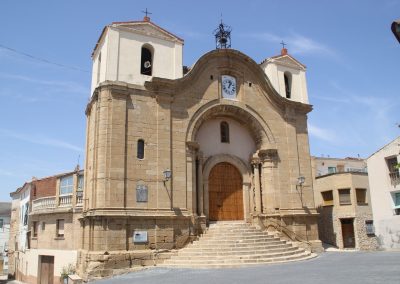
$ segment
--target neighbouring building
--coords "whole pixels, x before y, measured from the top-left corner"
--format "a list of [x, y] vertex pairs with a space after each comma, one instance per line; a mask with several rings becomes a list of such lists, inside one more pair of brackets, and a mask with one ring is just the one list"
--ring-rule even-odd
[[112, 275], [114, 269], [130, 267], [142, 256], [152, 264], [160, 249], [180, 249], [205, 230], [211, 220], [243, 220], [271, 230], [288, 229], [300, 239], [306, 240], [313, 250], [321, 249], [317, 224], [318, 215], [314, 203], [307, 123], [307, 115], [312, 109], [308, 102], [306, 75], [306, 67], [282, 49], [281, 54], [266, 59], [259, 64], [242, 52], [230, 48], [227, 30], [222, 23], [215, 34], [217, 48], [201, 56], [199, 60], [183, 74], [182, 58], [183, 40], [153, 23], [147, 16], [143, 21], [115, 22], [105, 27], [93, 51], [92, 94], [86, 109], [87, 120], [84, 206], [81, 220], [82, 228], [82, 244], [78, 267], [81, 275], [92, 276]]
[[314, 185], [315, 203], [320, 214], [319, 219], [319, 235], [321, 240], [326, 243], [336, 246], [341, 249], [348, 248], [364, 250], [373, 250], [377, 249], [377, 240], [375, 236], [373, 222], [371, 203], [366, 160], [358, 158], [349, 158], [341, 159], [335, 158], [313, 157], [312, 162], [313, 167]]
[[59, 283], [62, 270], [76, 266], [78, 251], [81, 241], [81, 233], [80, 224], [78, 219], [81, 215], [83, 202], [83, 171], [76, 171], [39, 179], [35, 178], [11, 194], [13, 202], [12, 229], [9, 252], [10, 260], [10, 266], [9, 273], [18, 280], [28, 283]]
[[8, 271], [8, 247], [10, 231], [11, 208], [11, 203], [9, 202], [0, 202], [0, 275], [4, 275], [3, 274], [7, 275]]
[[399, 173], [400, 153], [400, 136], [373, 154], [367, 159], [369, 172], [369, 182], [371, 190], [371, 197], [373, 201], [372, 205], [376, 234], [379, 240], [380, 249], [400, 249], [400, 177]]

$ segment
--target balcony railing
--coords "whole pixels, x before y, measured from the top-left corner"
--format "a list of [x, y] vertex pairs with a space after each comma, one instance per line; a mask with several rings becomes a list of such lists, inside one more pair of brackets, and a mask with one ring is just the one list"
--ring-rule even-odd
[[32, 207], [33, 211], [50, 208], [55, 208], [56, 203], [55, 202], [55, 196], [50, 196], [52, 197], [47, 197], [39, 198], [33, 201]]
[[59, 196], [59, 201], [58, 206], [63, 207], [67, 207], [72, 205], [72, 194], [68, 195], [65, 195]]
[[83, 206], [83, 196], [81, 195], [77, 195], [76, 198], [76, 206]]
[[398, 186], [396, 185], [400, 184], [400, 175], [398, 171], [394, 171], [396, 172], [390, 172], [389, 175], [391, 182], [392, 186]]
[[32, 211], [37, 211], [41, 210], [46, 209], [65, 208], [72, 207], [72, 202], [74, 197], [76, 206], [80, 207], [83, 206], [83, 196], [81, 195], [76, 195], [75, 197], [71, 194], [67, 194], [69, 195], [64, 195], [58, 196], [58, 201], [56, 196], [43, 197], [32, 201]]

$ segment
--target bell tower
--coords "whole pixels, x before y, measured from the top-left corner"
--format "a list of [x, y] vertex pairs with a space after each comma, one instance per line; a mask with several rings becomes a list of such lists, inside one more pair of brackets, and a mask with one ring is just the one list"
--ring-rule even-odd
[[146, 9], [144, 19], [139, 21], [114, 22], [104, 28], [97, 42], [92, 55], [93, 64], [92, 73], [92, 81], [91, 94], [102, 82], [109, 81], [120, 82], [144, 86], [145, 81], [151, 81], [153, 77], [157, 77], [169, 79], [176, 79], [183, 76], [183, 40], [152, 22], [149, 16], [150, 12]]

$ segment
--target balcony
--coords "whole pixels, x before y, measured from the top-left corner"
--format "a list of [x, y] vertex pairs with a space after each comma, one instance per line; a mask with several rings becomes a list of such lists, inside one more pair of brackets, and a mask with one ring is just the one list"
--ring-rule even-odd
[[[65, 209], [69, 209], [73, 207], [73, 197], [75, 197], [71, 194], [67, 194], [69, 195], [52, 196], [40, 198], [36, 199], [32, 201], [32, 212], [35, 212], [45, 210]], [[81, 195], [76, 195], [75, 198], [75, 207], [82, 207], [83, 205], [83, 196]]]
[[391, 172], [389, 173], [390, 181], [391, 181], [391, 185], [395, 187], [399, 184], [400, 184], [400, 176], [399, 171], [395, 170], [397, 171]]

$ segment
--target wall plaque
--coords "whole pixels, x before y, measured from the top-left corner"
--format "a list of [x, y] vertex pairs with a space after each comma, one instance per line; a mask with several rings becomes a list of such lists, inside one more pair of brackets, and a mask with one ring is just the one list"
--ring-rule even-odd
[[133, 242], [136, 243], [147, 243], [148, 241], [148, 236], [147, 231], [134, 231], [133, 234]]
[[139, 202], [148, 202], [148, 187], [145, 185], [137, 185], [136, 190], [136, 201]]

